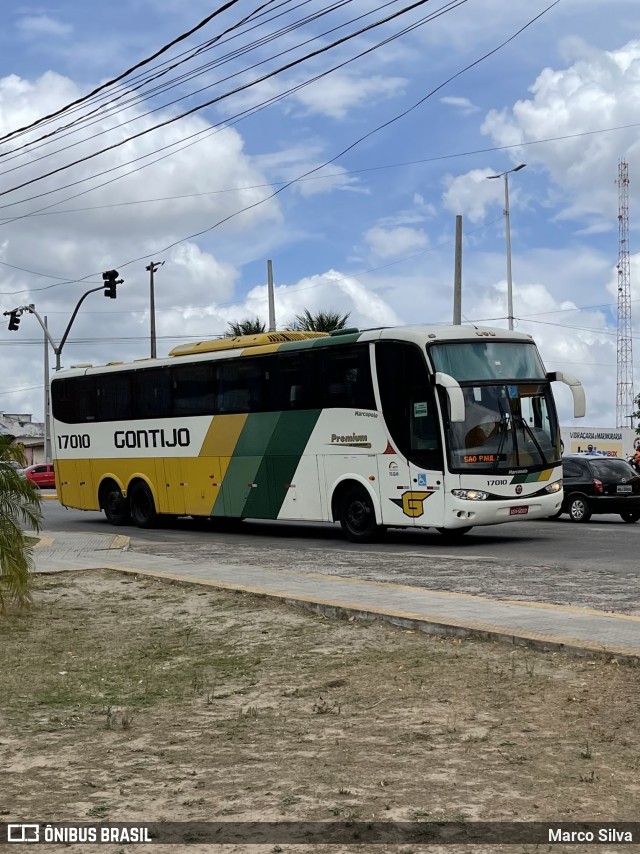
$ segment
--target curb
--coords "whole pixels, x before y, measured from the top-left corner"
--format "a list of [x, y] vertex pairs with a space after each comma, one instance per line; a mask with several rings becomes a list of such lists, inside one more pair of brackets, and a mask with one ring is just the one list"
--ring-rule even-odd
[[57, 494], [45, 494], [47, 495], [42, 495], [40, 496], [41, 500], [45, 501], [49, 501], [58, 500], [58, 498]]
[[[133, 575], [153, 578], [179, 584], [212, 588], [244, 593], [281, 602], [290, 606], [299, 607], [330, 618], [353, 618], [371, 620], [381, 620], [402, 628], [415, 630], [434, 635], [492, 640], [546, 652], [559, 652], [581, 656], [628, 661], [636, 665], [640, 664], [640, 648], [611, 644], [605, 645], [568, 636], [547, 634], [528, 631], [516, 632], [510, 627], [464, 620], [454, 621], [432, 615], [398, 610], [370, 608], [363, 609], [344, 601], [291, 595], [285, 591], [266, 590], [248, 585], [228, 583], [143, 569], [106, 564], [102, 569]], [[616, 615], [619, 619], [637, 621], [637, 616]], [[612, 617], [610, 613], [593, 611], [589, 613]], [[541, 603], [525, 603], [537, 608], [546, 607]], [[83, 571], [70, 568], [70, 572]]]

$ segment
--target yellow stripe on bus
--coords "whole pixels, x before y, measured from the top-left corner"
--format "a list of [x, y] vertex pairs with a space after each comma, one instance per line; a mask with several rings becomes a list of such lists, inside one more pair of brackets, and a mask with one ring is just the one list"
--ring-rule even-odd
[[232, 456], [239, 437], [245, 425], [248, 414], [234, 414], [232, 415], [220, 415], [213, 417], [199, 453], [200, 457], [208, 456], [227, 457]]

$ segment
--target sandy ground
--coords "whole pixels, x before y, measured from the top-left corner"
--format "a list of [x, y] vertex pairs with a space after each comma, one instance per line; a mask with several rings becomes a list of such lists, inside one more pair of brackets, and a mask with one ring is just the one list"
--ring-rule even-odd
[[[0, 618], [0, 753], [3, 767], [0, 794], [0, 820], [86, 821], [430, 821], [445, 820], [634, 821], [640, 796], [640, 669], [621, 663], [574, 658], [484, 642], [437, 638], [365, 621], [334, 621], [255, 597], [97, 571], [36, 578], [34, 609]], [[108, 854], [188, 851], [315, 852], [340, 850], [394, 852], [466, 850], [460, 847], [273, 845], [260, 846], [100, 846]], [[547, 847], [475, 847], [467, 851], [547, 851]], [[553, 851], [581, 851], [581, 846], [556, 846]], [[63, 846], [42, 846], [38, 850], [63, 850]], [[597, 851], [632, 850], [602, 846]]]

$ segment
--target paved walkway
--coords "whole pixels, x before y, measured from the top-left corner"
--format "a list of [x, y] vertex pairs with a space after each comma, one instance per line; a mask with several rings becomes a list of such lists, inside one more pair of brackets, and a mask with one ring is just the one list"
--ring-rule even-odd
[[577, 651], [640, 659], [640, 617], [565, 606], [499, 600], [470, 595], [435, 591], [398, 584], [362, 580], [287, 568], [244, 566], [214, 561], [205, 564], [154, 555], [128, 552], [128, 537], [108, 534], [77, 534], [46, 532], [34, 553], [37, 573], [101, 568], [268, 596], [333, 616], [346, 614], [378, 619], [436, 634], [489, 637], [545, 649]]

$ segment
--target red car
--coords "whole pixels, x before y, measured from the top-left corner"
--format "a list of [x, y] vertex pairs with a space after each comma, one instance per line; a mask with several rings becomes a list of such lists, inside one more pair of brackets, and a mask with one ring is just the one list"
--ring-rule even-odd
[[23, 472], [24, 476], [40, 488], [56, 488], [54, 472], [54, 466], [51, 464], [37, 464], [27, 467]]

